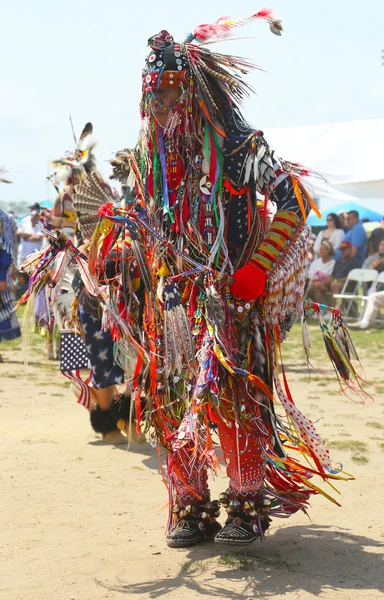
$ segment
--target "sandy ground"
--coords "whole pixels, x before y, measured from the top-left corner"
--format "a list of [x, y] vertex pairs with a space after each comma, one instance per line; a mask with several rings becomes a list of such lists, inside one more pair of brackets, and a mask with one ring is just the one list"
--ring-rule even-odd
[[[374, 402], [362, 406], [337, 394], [337, 384], [316, 376], [309, 385], [304, 371], [296, 360], [289, 360], [290, 376], [297, 403], [312, 418], [320, 417], [319, 430], [332, 443], [363, 441], [367, 448], [333, 449], [333, 458], [355, 475], [357, 480], [338, 484], [342, 509], [321, 498], [314, 498], [310, 521], [304, 514], [295, 515], [288, 520], [275, 521], [265, 542], [249, 546], [246, 554], [212, 544], [188, 550], [170, 550], [165, 545], [166, 492], [157, 470], [157, 453], [149, 446], [127, 449], [103, 445], [91, 430], [86, 411], [76, 404], [56, 364], [45, 364], [40, 348], [34, 348], [29, 366], [21, 364], [21, 351], [6, 349], [3, 353], [6, 363], [0, 365], [1, 498], [0, 527], [0, 600], [72, 600], [177, 599], [190, 600], [199, 598], [228, 599], [280, 598], [305, 600], [316, 597], [334, 600], [384, 599], [382, 486], [384, 471], [384, 429], [383, 424], [384, 398], [379, 389]], [[367, 376], [377, 383], [382, 373], [383, 358], [375, 360], [365, 351]], [[227, 487], [223, 472], [213, 485], [214, 497]]]

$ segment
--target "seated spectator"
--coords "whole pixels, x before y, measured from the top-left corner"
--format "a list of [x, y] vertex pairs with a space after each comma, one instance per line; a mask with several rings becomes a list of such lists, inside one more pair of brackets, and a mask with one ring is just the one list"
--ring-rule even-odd
[[339, 220], [342, 228], [344, 231], [345, 233], [347, 230], [347, 226], [346, 222], [347, 218], [347, 213], [345, 212], [340, 212], [338, 215]]
[[372, 294], [368, 297], [366, 308], [364, 314], [362, 318], [359, 322], [355, 323], [351, 323], [349, 326], [353, 328], [362, 329], [366, 329], [370, 328], [373, 324], [378, 315], [380, 309], [384, 308], [384, 291], [380, 291]]
[[[360, 222], [359, 218], [359, 214], [357, 210], [352, 210], [347, 213], [347, 219], [348, 231], [345, 236], [344, 241], [349, 241], [352, 247], [351, 258], [355, 258], [358, 263], [356, 266], [361, 267], [364, 261], [367, 242], [367, 236], [363, 226]], [[341, 258], [340, 246], [336, 253], [336, 260], [342, 259]]]
[[316, 235], [312, 233], [311, 233], [308, 238], [306, 246], [306, 258], [307, 268], [308, 270], [315, 257], [314, 248], [314, 244], [316, 240]]
[[318, 256], [320, 245], [323, 240], [328, 240], [332, 245], [335, 251], [338, 249], [345, 236], [345, 233], [342, 227], [339, 217], [334, 213], [330, 213], [326, 218], [326, 228], [318, 234], [314, 247], [315, 252]]
[[[379, 244], [378, 248], [378, 252], [368, 257], [363, 264], [363, 268], [374, 269], [381, 273], [384, 269], [384, 236]], [[383, 231], [384, 233], [384, 228]]]
[[332, 257], [334, 256], [334, 250], [331, 243], [325, 239], [320, 246], [319, 251], [319, 258], [314, 259], [309, 268], [308, 275], [310, 281], [308, 293], [309, 297], [314, 301], [320, 303], [325, 303], [325, 295], [329, 290], [330, 283], [329, 279], [334, 269], [335, 261]]
[[[332, 276], [332, 280], [330, 284], [330, 290], [332, 294], [331, 301], [332, 306], [336, 306], [336, 301], [333, 295], [340, 293], [349, 274], [354, 268], [360, 268], [361, 264], [357, 258], [352, 256], [353, 252], [352, 242], [344, 240], [340, 247], [341, 258], [336, 261]], [[353, 291], [347, 289], [347, 293]], [[354, 286], [353, 281], [350, 286]]]
[[379, 246], [381, 241], [384, 240], [384, 217], [383, 217], [380, 222], [381, 226], [373, 230], [370, 237], [369, 242], [369, 250], [371, 254], [374, 254], [379, 252]]

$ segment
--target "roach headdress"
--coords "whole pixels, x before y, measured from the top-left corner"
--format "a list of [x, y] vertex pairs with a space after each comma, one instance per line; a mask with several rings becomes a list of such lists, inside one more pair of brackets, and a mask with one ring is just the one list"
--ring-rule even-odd
[[82, 132], [78, 141], [75, 140], [76, 146], [74, 151], [67, 152], [63, 158], [51, 161], [51, 165], [55, 170], [52, 179], [55, 186], [63, 182], [77, 184], [83, 179], [86, 173], [92, 172], [95, 168], [95, 158], [93, 152], [96, 143], [91, 140], [93, 131], [93, 127], [91, 123], [87, 123]]
[[179, 86], [183, 90], [188, 91], [189, 105], [193, 104], [193, 95], [196, 94], [200, 107], [208, 121], [218, 120], [224, 124], [229, 110], [238, 110], [242, 100], [252, 90], [241, 77], [256, 67], [252, 62], [235, 56], [222, 54], [210, 51], [204, 45], [229, 38], [234, 28], [241, 26], [258, 19], [263, 19], [269, 22], [271, 31], [277, 35], [281, 35], [282, 29], [281, 23], [274, 18], [271, 10], [265, 9], [251, 16], [234, 20], [229, 17], [222, 17], [212, 24], [202, 24], [187, 36], [183, 43], [175, 43], [173, 36], [165, 29], [148, 39], [148, 44], [151, 50], [143, 70], [143, 89], [142, 108], [143, 116], [147, 113], [148, 103], [158, 89]]

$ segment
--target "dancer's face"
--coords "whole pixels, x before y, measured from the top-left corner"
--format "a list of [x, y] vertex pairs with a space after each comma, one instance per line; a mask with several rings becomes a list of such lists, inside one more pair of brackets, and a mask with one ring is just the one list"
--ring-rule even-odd
[[150, 106], [152, 114], [161, 126], [164, 127], [169, 113], [172, 108], [176, 105], [180, 95], [181, 91], [179, 87], [170, 87], [172, 86], [153, 91], [153, 95]]

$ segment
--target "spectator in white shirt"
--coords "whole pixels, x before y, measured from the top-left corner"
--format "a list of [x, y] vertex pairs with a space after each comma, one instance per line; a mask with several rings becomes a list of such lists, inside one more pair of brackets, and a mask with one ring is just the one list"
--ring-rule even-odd
[[323, 240], [329, 241], [332, 245], [335, 252], [339, 247], [345, 236], [340, 219], [338, 215], [334, 213], [330, 213], [326, 218], [326, 223], [327, 227], [322, 231], [318, 235], [314, 247], [316, 254], [319, 255], [320, 246]]
[[40, 205], [37, 203], [29, 207], [30, 211], [30, 214], [22, 220], [19, 228], [17, 231], [17, 235], [19, 236], [20, 240], [18, 251], [17, 264], [19, 266], [23, 263], [27, 256], [37, 250], [41, 249], [43, 241], [43, 233], [40, 228]]
[[310, 284], [308, 294], [313, 301], [321, 304], [325, 304], [325, 295], [329, 290], [332, 273], [335, 263], [333, 257], [335, 253], [333, 246], [329, 241], [324, 240], [319, 247], [319, 258], [315, 259], [311, 264], [308, 273]]

